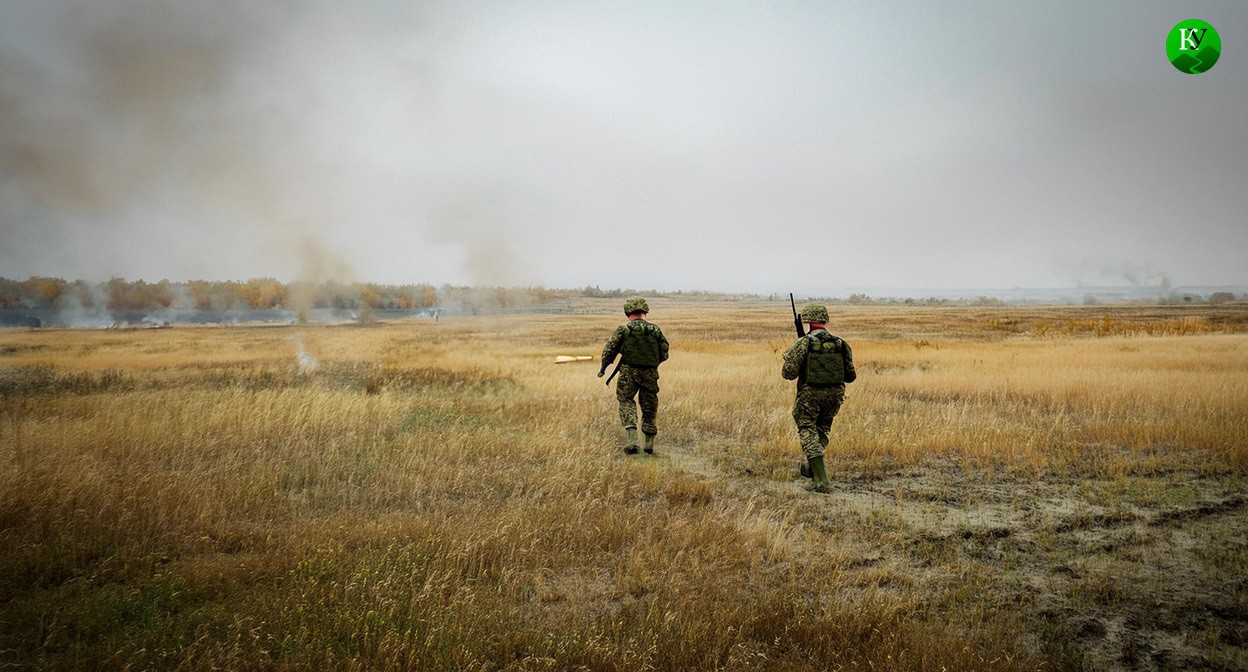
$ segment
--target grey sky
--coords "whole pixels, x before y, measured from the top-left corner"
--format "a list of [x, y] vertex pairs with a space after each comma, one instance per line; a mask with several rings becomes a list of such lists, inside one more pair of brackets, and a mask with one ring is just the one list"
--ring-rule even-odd
[[[1248, 285], [1248, 2], [938, 3], [516, 2], [467, 3], [48, 0], [0, 0], [0, 276], [244, 279], [253, 276], [525, 285], [827, 292], [850, 286], [948, 288], [1147, 283]], [[1167, 63], [1163, 40], [1173, 24], [1188, 17], [1208, 20], [1223, 38], [1224, 56], [1208, 74], [1184, 76]]]

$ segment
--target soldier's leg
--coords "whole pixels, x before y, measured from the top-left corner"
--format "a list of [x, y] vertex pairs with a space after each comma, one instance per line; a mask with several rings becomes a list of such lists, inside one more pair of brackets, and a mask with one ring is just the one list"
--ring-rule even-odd
[[839, 412], [844, 400], [844, 388], [833, 388], [821, 392], [823, 397], [820, 401], [816, 425], [821, 445], [826, 449], [830, 438], [830, 431], [834, 418]]
[[647, 453], [653, 453], [654, 438], [657, 434], [657, 427], [656, 423], [658, 410], [658, 400], [657, 393], [643, 388], [639, 390], [638, 399], [641, 410], [641, 429], [645, 439], [645, 449]]
[[830, 440], [830, 431], [834, 414], [829, 403], [821, 403], [816, 423], [816, 428], [821, 446], [826, 450]]
[[647, 453], [653, 454], [654, 439], [657, 433], [658, 395], [659, 390], [657, 369], [653, 370], [644, 370], [639, 373], [638, 388], [639, 386], [638, 399], [641, 410], [641, 428], [645, 438], [645, 449]]
[[619, 414], [621, 422], [628, 435], [628, 441], [625, 451], [630, 454], [635, 454], [639, 449], [639, 443], [637, 435], [637, 409], [633, 398], [638, 393], [637, 380], [622, 368], [617, 383], [616, 393], [619, 409]]
[[820, 442], [817, 426], [818, 410], [807, 390], [802, 390], [797, 394], [792, 414], [796, 424], [801, 448], [805, 457], [809, 459], [823, 456], [823, 446]]

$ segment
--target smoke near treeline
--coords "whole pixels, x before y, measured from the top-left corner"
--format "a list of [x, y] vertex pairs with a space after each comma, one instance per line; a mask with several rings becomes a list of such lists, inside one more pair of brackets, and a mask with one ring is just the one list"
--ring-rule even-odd
[[[83, 313], [63, 322], [109, 322], [107, 311], [142, 311], [146, 313], [166, 311], [210, 311], [214, 312], [287, 311], [297, 318], [301, 311], [318, 310], [350, 311], [344, 314], [355, 320], [371, 310], [464, 314], [493, 313], [561, 305], [576, 299], [621, 298], [637, 294], [661, 296], [656, 290], [614, 289], [603, 290], [595, 286], [572, 289], [550, 289], [543, 287], [468, 286], [445, 284], [435, 287], [429, 284], [393, 285], [331, 280], [282, 282], [272, 278], [255, 278], [244, 281], [215, 281], [197, 280], [184, 282], [113, 279], [101, 282], [35, 276], [23, 281], [0, 278], [0, 310], [38, 309]], [[677, 292], [669, 296], [681, 297], [697, 295]]]
[[107, 282], [69, 281], [57, 278], [32, 277], [24, 282], [0, 278], [0, 309], [17, 308], [61, 308], [80, 307], [116, 310], [157, 310], [167, 308], [187, 310], [243, 310], [325, 308], [354, 309], [367, 308], [411, 310], [435, 307], [439, 304], [438, 292], [432, 285], [383, 285], [372, 283], [343, 283], [335, 281], [283, 283], [272, 278], [252, 279], [244, 282], [230, 281], [192, 281], [187, 283], [130, 281], [115, 278]]
[[[437, 164], [422, 143], [421, 105], [426, 104], [421, 32], [411, 12], [398, 7], [353, 10], [330, 2], [281, 1], [272, 3], [59, 0], [52, 3], [5, 3], [0, 18], [11, 27], [0, 39], [0, 233], [5, 244], [0, 263], [82, 277], [247, 277], [259, 271], [308, 282], [374, 280], [386, 277], [439, 277], [438, 269], [409, 268], [394, 274], [393, 267], [405, 247], [415, 259], [433, 206], [415, 185], [439, 182], [424, 166]], [[367, 262], [370, 250], [391, 249], [384, 264]]]

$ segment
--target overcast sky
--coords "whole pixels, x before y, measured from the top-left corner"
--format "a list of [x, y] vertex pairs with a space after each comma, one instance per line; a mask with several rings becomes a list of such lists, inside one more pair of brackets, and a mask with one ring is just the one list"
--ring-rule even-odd
[[[846, 287], [989, 288], [1143, 284], [1248, 285], [1248, 2], [958, 3], [704, 2], [472, 2], [176, 0], [0, 0], [0, 277], [46, 275], [93, 279], [323, 279], [413, 282], [831, 293]], [[1205, 75], [1185, 75], [1168, 64], [1164, 43], [1171, 26], [1188, 17], [1209, 20], [1224, 41], [1221, 60]]]

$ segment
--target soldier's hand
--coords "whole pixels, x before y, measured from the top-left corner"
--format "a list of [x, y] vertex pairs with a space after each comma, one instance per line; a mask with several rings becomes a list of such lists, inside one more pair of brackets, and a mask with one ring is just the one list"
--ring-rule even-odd
[[603, 377], [605, 373], [605, 369], [600, 369], [596, 376], [600, 378]]

